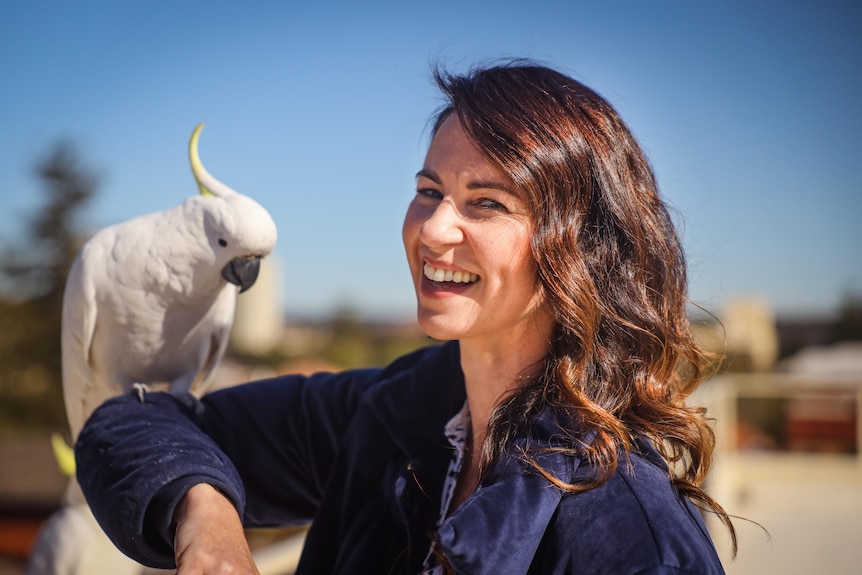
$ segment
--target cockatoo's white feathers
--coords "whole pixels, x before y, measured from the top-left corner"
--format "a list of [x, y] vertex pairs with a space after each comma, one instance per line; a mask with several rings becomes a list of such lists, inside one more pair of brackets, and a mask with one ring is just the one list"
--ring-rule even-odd
[[178, 206], [136, 218], [101, 230], [85, 244], [70, 270], [64, 295], [62, 341], [64, 394], [73, 441], [90, 412], [108, 397], [130, 390], [134, 383], [167, 384], [172, 391], [181, 392], [200, 389], [225, 351], [233, 320], [237, 293], [254, 283], [261, 258], [271, 253], [276, 241], [276, 226], [267, 211], [255, 201], [224, 186], [203, 170], [197, 155], [197, 127], [190, 150], [194, 175], [201, 189], [210, 193], [190, 197]]

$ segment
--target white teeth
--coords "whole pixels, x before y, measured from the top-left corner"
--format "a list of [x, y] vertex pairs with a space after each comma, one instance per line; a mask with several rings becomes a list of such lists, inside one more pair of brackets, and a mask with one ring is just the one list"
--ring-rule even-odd
[[426, 263], [423, 270], [425, 277], [436, 282], [444, 282], [462, 283], [466, 284], [476, 282], [480, 277], [476, 274], [472, 274], [467, 272], [437, 269]]

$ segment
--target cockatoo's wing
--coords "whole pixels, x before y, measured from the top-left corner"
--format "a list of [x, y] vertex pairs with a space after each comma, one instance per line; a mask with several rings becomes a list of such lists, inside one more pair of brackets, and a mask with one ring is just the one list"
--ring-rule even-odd
[[226, 294], [233, 297], [225, 297], [220, 299], [213, 308], [210, 320], [212, 324], [212, 334], [209, 341], [209, 351], [197, 377], [193, 390], [196, 394], [201, 395], [206, 392], [211, 376], [223, 357], [227, 348], [235, 309], [236, 298], [231, 294]]
[[197, 360], [192, 369], [172, 381], [170, 387], [170, 391], [175, 394], [190, 392], [199, 397], [206, 393], [211, 383], [210, 379], [215, 369], [220, 362], [227, 348], [236, 305], [236, 293], [235, 288], [227, 287], [219, 295], [196, 327], [194, 339], [200, 342], [197, 351]]
[[92, 343], [98, 318], [96, 300], [96, 293], [92, 275], [94, 266], [92, 262], [100, 260], [101, 246], [88, 244], [75, 260], [68, 275], [64, 296], [61, 341], [62, 351], [63, 389], [67, 415], [74, 440], [90, 413], [96, 406], [92, 391], [96, 384], [90, 360]]

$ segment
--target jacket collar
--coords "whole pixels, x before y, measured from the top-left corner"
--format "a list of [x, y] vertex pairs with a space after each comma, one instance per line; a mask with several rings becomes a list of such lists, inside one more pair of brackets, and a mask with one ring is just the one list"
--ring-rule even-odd
[[563, 482], [570, 483], [581, 460], [558, 453], [542, 450], [553, 444], [553, 436], [558, 433], [557, 420], [553, 412], [546, 410], [535, 421], [529, 446], [524, 439], [516, 441], [514, 449], [495, 463], [480, 486], [438, 529], [438, 542], [450, 561], [455, 572], [482, 575], [505, 573], [515, 575], [527, 573], [547, 527], [564, 493], [541, 475], [521, 456], [521, 449], [531, 448], [530, 455], [544, 470]]

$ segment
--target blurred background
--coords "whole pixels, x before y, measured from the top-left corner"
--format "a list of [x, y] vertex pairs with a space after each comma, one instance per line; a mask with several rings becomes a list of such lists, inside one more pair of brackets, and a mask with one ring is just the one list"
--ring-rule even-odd
[[859, 412], [862, 401], [862, 171], [862, 77], [860, 70], [862, 6], [846, 1], [735, 1], [719, 3], [538, 1], [416, 2], [138, 2], [15, 0], [0, 4], [0, 439], [0, 575], [22, 573], [36, 530], [59, 503], [65, 483], [51, 452], [50, 433], [67, 433], [59, 374], [59, 317], [66, 269], [84, 240], [104, 226], [175, 205], [197, 192], [185, 154], [194, 125], [205, 121], [199, 153], [214, 176], [265, 205], [279, 226], [279, 243], [256, 286], [241, 297], [231, 350], [218, 375], [218, 385], [231, 385], [269, 374], [381, 364], [427, 342], [413, 324], [413, 291], [401, 245], [400, 226], [428, 140], [428, 119], [440, 103], [430, 78], [434, 64], [456, 72], [500, 58], [527, 57], [560, 69], [596, 89], [618, 109], [646, 150], [683, 237], [689, 261], [692, 302], [692, 317], [705, 345], [728, 354], [721, 371], [693, 398], [715, 414], [720, 451], [708, 488], [729, 510], [764, 526], [738, 521], [741, 551], [734, 561], [719, 528], [716, 539], [729, 573], [855, 573], [862, 560], [862, 466]]

